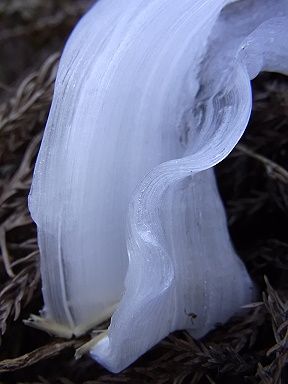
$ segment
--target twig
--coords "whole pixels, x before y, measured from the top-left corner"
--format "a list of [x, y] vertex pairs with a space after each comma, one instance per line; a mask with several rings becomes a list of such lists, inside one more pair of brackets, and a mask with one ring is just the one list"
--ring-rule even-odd
[[255, 159], [262, 163], [265, 167], [268, 175], [286, 184], [288, 184], [288, 171], [284, 168], [283, 167], [264, 156], [257, 153], [248, 148], [242, 144], [238, 144], [236, 147], [237, 150], [249, 156], [250, 157]]
[[9, 253], [7, 248], [5, 231], [4, 230], [3, 226], [0, 226], [0, 244], [2, 256], [3, 261], [7, 275], [11, 278], [14, 278], [15, 275], [12, 269]]
[[46, 345], [14, 359], [8, 359], [0, 361], [0, 371], [1, 373], [5, 372], [9, 372], [17, 370], [28, 367], [41, 361], [42, 360], [51, 358], [57, 356], [65, 350], [72, 348], [76, 348], [82, 343], [76, 340], [68, 341], [55, 342]]

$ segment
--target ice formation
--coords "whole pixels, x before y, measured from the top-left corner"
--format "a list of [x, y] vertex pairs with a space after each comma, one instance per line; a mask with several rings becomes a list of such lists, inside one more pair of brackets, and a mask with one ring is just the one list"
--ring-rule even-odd
[[[118, 373], [172, 331], [187, 328], [195, 338], [203, 336], [219, 322], [224, 322], [253, 298], [253, 285], [244, 266], [234, 251], [229, 238], [224, 210], [217, 190], [212, 167], [225, 158], [238, 142], [248, 123], [252, 104], [250, 80], [261, 71], [288, 72], [288, 0], [244, 0], [240, 1], [216, 0], [98, 0], [77, 25], [64, 50], [57, 77], [52, 105], [36, 166], [28, 206], [38, 227], [44, 303], [42, 319], [34, 318], [34, 325], [66, 337], [82, 334], [112, 315], [111, 324], [107, 332], [91, 349], [91, 356], [111, 371]], [[189, 313], [196, 314], [192, 322]]]

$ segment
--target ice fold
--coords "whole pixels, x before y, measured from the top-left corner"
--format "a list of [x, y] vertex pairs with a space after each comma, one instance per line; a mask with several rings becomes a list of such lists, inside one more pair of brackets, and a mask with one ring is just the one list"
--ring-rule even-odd
[[173, 330], [188, 329], [196, 337], [202, 337], [219, 322], [224, 322], [253, 298], [253, 285], [243, 264], [235, 253], [229, 239], [225, 215], [211, 168], [227, 156], [238, 142], [248, 123], [252, 105], [250, 80], [262, 70], [288, 72], [287, 29], [288, 2], [267, 0], [230, 2], [222, 0], [184, 0], [177, 2], [170, 0], [100, 0], [82, 19], [69, 39], [61, 60], [51, 109], [36, 166], [28, 205], [38, 228], [44, 301], [43, 318], [62, 334], [78, 335], [95, 326], [114, 311], [108, 333], [91, 351], [92, 357], [113, 372], [120, 372]]

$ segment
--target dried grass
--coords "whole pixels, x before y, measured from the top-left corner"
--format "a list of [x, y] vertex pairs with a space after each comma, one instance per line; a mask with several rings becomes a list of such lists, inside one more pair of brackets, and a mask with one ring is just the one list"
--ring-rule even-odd
[[33, 293], [37, 289], [39, 281], [38, 251], [35, 235], [35, 229], [27, 209], [27, 195], [30, 188], [35, 156], [39, 148], [43, 126], [51, 100], [53, 85], [55, 77], [59, 55], [54, 53], [46, 61], [39, 71], [26, 77], [17, 89], [15, 95], [0, 106], [0, 168], [1, 172], [0, 185], [0, 236], [1, 258], [3, 265], [0, 296], [0, 327], [3, 335], [6, 331], [7, 323], [11, 318], [15, 320], [19, 317], [21, 306], [27, 306], [33, 297]]
[[[34, 41], [34, 32], [41, 34], [49, 29], [51, 37], [45, 42], [45, 63], [29, 73], [27, 68], [15, 73], [15, 66], [9, 67], [10, 50], [5, 63], [5, 55], [0, 67], [6, 66], [7, 79], [16, 78], [11, 82], [0, 84], [0, 150], [0, 328], [3, 336], [0, 354], [0, 367], [3, 383], [57, 383], [62, 384], [87, 383], [196, 383], [241, 383], [284, 384], [288, 382], [285, 378], [288, 354], [287, 348], [288, 328], [288, 244], [286, 232], [288, 217], [287, 137], [288, 109], [288, 82], [284, 77], [276, 75], [264, 75], [255, 82], [255, 97], [253, 118], [247, 133], [238, 148], [217, 169], [219, 183], [228, 214], [231, 234], [237, 249], [263, 293], [262, 301], [248, 309], [245, 316], [235, 318], [224, 326], [220, 326], [203, 340], [197, 342], [184, 332], [170, 336], [128, 369], [119, 375], [112, 375], [87, 358], [75, 361], [73, 356], [75, 349], [86, 342], [87, 338], [69, 341], [53, 340], [47, 335], [23, 326], [22, 321], [31, 312], [42, 308], [39, 279], [39, 257], [36, 239], [36, 232], [27, 209], [27, 196], [30, 186], [34, 163], [51, 100], [59, 54], [54, 52], [62, 47], [64, 38], [54, 46], [60, 27], [65, 29], [66, 34], [84, 8], [83, 4], [69, 0], [43, 2], [38, 0], [22, 1], [14, 0], [0, 5], [0, 18], [3, 22], [0, 31], [0, 44], [10, 45], [19, 38], [29, 53]], [[11, 18], [18, 17], [19, 26], [12, 26]], [[25, 55], [20, 47], [18, 55]], [[30, 62], [23, 56], [23, 63]]]

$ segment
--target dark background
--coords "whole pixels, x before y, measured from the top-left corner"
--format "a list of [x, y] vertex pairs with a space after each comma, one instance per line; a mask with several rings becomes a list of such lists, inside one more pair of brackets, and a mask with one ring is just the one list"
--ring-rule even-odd
[[241, 383], [286, 384], [285, 367], [288, 354], [286, 341], [288, 313], [287, 287], [288, 251], [287, 225], [288, 221], [288, 155], [287, 151], [288, 99], [288, 81], [283, 75], [262, 73], [253, 83], [254, 97], [253, 114], [248, 128], [239, 146], [216, 169], [219, 186], [227, 212], [230, 231], [235, 247], [259, 287], [259, 300], [263, 302], [248, 311], [244, 317], [232, 319], [230, 323], [217, 329], [200, 342], [196, 342], [184, 332], [173, 335], [149, 352], [130, 368], [118, 375], [111, 375], [87, 357], [75, 362], [73, 357], [75, 348], [90, 338], [69, 341], [56, 340], [41, 332], [25, 326], [22, 321], [32, 313], [37, 313], [42, 306], [39, 276], [38, 253], [35, 228], [27, 212], [27, 199], [34, 163], [51, 100], [58, 57], [71, 30], [88, 5], [90, 1], [62, 0], [0, 0], [0, 229], [0, 246], [1, 250], [0, 269], [0, 324], [3, 337], [0, 352], [1, 383], [113, 383]]

